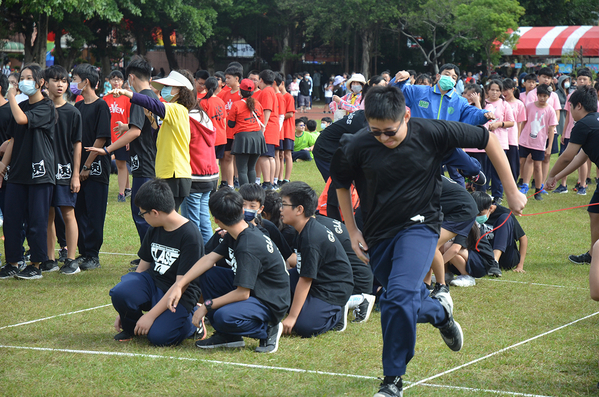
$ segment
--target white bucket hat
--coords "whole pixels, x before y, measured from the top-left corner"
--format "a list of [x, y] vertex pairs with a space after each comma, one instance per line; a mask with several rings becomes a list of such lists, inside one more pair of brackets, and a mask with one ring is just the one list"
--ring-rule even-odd
[[349, 78], [346, 83], [346, 87], [351, 87], [351, 84], [354, 82], [358, 82], [365, 86], [366, 82], [364, 75], [359, 73], [356, 73]]
[[171, 71], [169, 75], [165, 78], [158, 79], [151, 82], [152, 86], [158, 90], [162, 90], [163, 86], [185, 87], [190, 90], [193, 90], [193, 87], [191, 83], [186, 77], [179, 73], [175, 71]]

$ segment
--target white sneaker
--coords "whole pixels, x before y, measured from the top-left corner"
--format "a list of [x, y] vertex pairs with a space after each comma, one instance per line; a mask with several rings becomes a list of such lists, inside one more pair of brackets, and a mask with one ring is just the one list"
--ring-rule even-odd
[[471, 287], [476, 285], [475, 279], [471, 276], [467, 275], [461, 275], [456, 278], [450, 282], [450, 285], [460, 287]]

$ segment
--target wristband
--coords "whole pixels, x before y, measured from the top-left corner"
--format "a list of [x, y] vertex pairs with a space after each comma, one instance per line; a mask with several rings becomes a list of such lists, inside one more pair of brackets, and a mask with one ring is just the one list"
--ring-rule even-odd
[[212, 300], [209, 299], [204, 301], [204, 306], [205, 306], [207, 311], [209, 312], [212, 311], [212, 304], [213, 304]]
[[106, 155], [110, 155], [109, 150], [108, 152], [107, 147], [104, 146], [103, 149], [105, 151]]
[[504, 128], [504, 122], [502, 122], [502, 128]]
[[87, 171], [90, 169], [84, 164], [82, 168], [83, 171]]

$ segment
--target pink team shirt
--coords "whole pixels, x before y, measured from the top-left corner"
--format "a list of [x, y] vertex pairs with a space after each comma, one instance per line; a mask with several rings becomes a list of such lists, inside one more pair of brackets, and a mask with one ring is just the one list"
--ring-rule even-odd
[[514, 99], [514, 102], [506, 102], [511, 106], [513, 114], [516, 124], [512, 127], [507, 129], [508, 131], [508, 146], [518, 146], [519, 140], [518, 127], [518, 123], [523, 122], [527, 120], [526, 115], [526, 109], [524, 104], [521, 100]]
[[[488, 102], [485, 107], [485, 110], [490, 110], [488, 111], [493, 112], [496, 118], [495, 120], [491, 120], [484, 125], [488, 128], [491, 123], [500, 122], [511, 122], [515, 121], [513, 112], [511, 106], [504, 100], [501, 99], [494, 102]], [[496, 130], [492, 131], [498, 138], [501, 145], [502, 149], [507, 150], [509, 149], [508, 128], [497, 128]]]
[[527, 121], [522, 131], [519, 142], [519, 145], [530, 149], [545, 151], [548, 137], [548, 133], [550, 126], [558, 126], [558, 121], [554, 109], [548, 105], [543, 108], [538, 107], [534, 102], [527, 104], [526, 109]]
[[[561, 105], [559, 99], [559, 98], [555, 92], [551, 92], [550, 96], [547, 102], [548, 105], [556, 111], [561, 110]], [[536, 102], [538, 99], [537, 92], [537, 88], [536, 88], [532, 90], [526, 95], [526, 98], [524, 104], [527, 105], [530, 103]]]

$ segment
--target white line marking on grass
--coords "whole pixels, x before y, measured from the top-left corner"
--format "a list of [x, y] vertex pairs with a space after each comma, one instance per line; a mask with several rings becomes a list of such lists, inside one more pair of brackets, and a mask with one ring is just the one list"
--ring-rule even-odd
[[465, 367], [469, 366], [506, 351], [517, 347], [537, 339], [555, 332], [589, 318], [599, 314], [599, 311], [594, 313], [566, 324], [554, 329], [543, 333], [536, 336], [499, 350], [459, 366], [453, 368], [443, 372], [421, 380], [417, 382], [412, 383], [403, 389], [408, 389], [412, 387], [417, 386], [429, 381], [445, 375], [456, 371]]
[[42, 321], [55, 318], [84, 312], [106, 307], [111, 305], [112, 304], [108, 304], [104, 305], [98, 306], [92, 308], [84, 309], [67, 313], [60, 314], [48, 317], [38, 319], [20, 323], [1, 327], [0, 326], [0, 330], [19, 326], [26, 325]]
[[428, 383], [424, 383], [419, 386], [423, 386], [439, 388], [443, 388], [476, 392], [480, 392], [496, 394], [505, 395], [519, 396], [528, 397], [552, 397], [550, 396], [533, 394], [514, 392], [496, 390], [473, 388], [456, 386], [444, 385], [430, 384]]
[[514, 283], [530, 285], [543, 286], [559, 288], [573, 289], [588, 290], [588, 287], [563, 286], [559, 285], [544, 284], [540, 283], [525, 282], [513, 280], [497, 279], [485, 278], [482, 280], [486, 281], [503, 282]]

